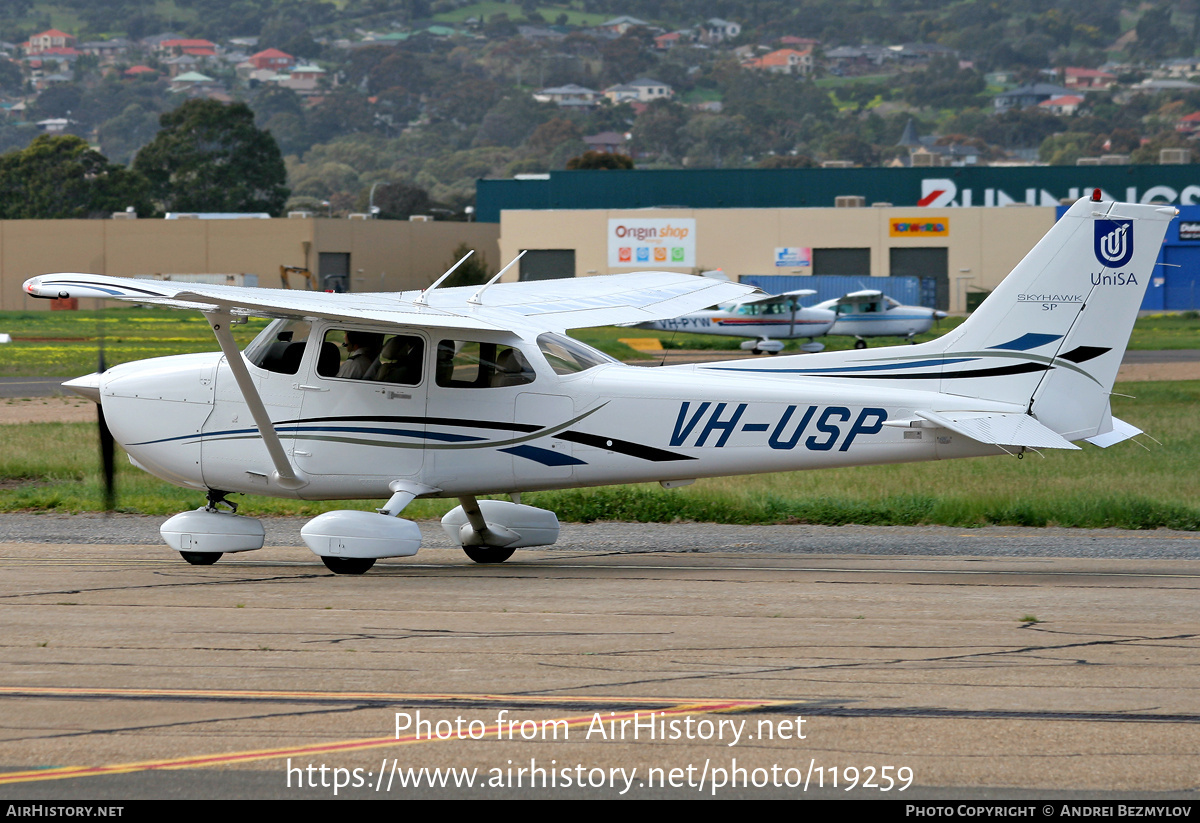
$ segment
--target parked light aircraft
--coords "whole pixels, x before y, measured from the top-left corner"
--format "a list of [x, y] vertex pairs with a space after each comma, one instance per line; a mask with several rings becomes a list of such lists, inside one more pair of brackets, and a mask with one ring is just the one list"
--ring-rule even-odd
[[[398, 516], [414, 497], [453, 497], [461, 503], [441, 521], [446, 533], [476, 562], [502, 562], [517, 548], [553, 544], [559, 525], [554, 513], [518, 502], [524, 491], [654, 481], [669, 487], [710, 476], [981, 456], [1047, 448], [1076, 449], [1079, 439], [1108, 447], [1140, 432], [1110, 413], [1109, 395], [1173, 209], [1104, 201], [1098, 191], [1073, 205], [968, 320], [939, 339], [912, 346], [653, 368], [626, 366], [564, 335], [567, 329], [672, 317], [744, 295], [748, 287], [680, 274], [649, 273], [514, 283], [387, 294], [326, 294], [134, 280], [87, 274], [47, 274], [30, 279], [23, 288], [37, 297], [102, 297], [202, 311], [214, 332], [222, 353], [184, 355], [124, 364], [66, 384], [100, 403], [113, 434], [136, 465], [172, 483], [208, 493], [208, 506], [170, 518], [161, 528], [165, 541], [192, 563], [211, 563], [223, 553], [259, 549], [265, 535], [258, 520], [218, 509], [230, 492], [308, 499], [389, 498], [377, 512], [331, 511], [314, 518], [301, 530], [306, 544], [336, 573], [364, 573], [377, 558], [415, 555], [422, 541], [418, 526]], [[338, 346], [347, 331], [366, 332], [378, 354], [362, 379], [343, 378]], [[248, 315], [276, 318], [243, 352], [238, 351], [228, 328]], [[477, 500], [502, 493], [511, 500]]]
[[[666, 319], [638, 324], [638, 328], [662, 331], [673, 331], [752, 338], [742, 343], [741, 348], [757, 354], [765, 352], [776, 356], [783, 348], [782, 340], [818, 337], [829, 332], [837, 317], [833, 310], [802, 307], [799, 298], [816, 294], [813, 289], [792, 290], [779, 295], [753, 295], [720, 305], [715, 308]], [[818, 351], [824, 348], [822, 344], [812, 344], [808, 349]]]
[[878, 290], [865, 289], [822, 302], [812, 308], [835, 311], [837, 319], [828, 333], [832, 335], [856, 336], [855, 349], [867, 348], [866, 337], [891, 336], [906, 337], [911, 341], [914, 336], [928, 331], [936, 320], [946, 317], [946, 312], [925, 307], [904, 305]]

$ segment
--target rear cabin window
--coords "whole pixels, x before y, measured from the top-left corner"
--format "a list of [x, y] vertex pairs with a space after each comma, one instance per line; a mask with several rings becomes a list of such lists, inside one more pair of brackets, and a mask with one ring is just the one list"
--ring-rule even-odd
[[523, 385], [533, 382], [535, 374], [522, 353], [513, 347], [501, 344], [473, 341], [443, 340], [438, 343], [435, 371], [435, 383], [441, 387], [468, 388], [499, 388]]

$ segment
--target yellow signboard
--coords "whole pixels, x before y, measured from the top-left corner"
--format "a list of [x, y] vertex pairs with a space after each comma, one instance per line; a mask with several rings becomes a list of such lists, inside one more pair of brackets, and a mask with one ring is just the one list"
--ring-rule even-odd
[[950, 234], [949, 217], [921, 217], [919, 218], [889, 218], [889, 237], [946, 237]]

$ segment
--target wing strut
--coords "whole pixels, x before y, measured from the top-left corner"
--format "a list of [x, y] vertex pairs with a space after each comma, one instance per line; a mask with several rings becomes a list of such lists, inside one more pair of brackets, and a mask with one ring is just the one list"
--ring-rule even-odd
[[438, 287], [442, 283], [475, 252], [472, 248], [459, 261], [454, 264], [432, 284], [421, 292], [414, 300], [414, 304], [423, 305], [427, 305], [427, 295]]
[[485, 290], [495, 283], [514, 265], [525, 255], [527, 250], [523, 250], [508, 264], [478, 290], [474, 294], [467, 302], [474, 305], [482, 305], [481, 298]]
[[289, 490], [299, 489], [308, 484], [308, 478], [290, 464], [282, 444], [248, 370], [242, 354], [235, 344], [230, 331], [231, 314], [224, 312], [204, 312], [206, 317], [233, 373], [241, 393], [250, 411], [276, 470], [273, 478], [278, 485]]

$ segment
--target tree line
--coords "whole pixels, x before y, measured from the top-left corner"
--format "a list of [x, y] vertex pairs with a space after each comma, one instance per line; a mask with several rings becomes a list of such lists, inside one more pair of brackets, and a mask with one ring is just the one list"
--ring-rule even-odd
[[226, 104], [196, 98], [161, 116], [159, 133], [138, 153], [130, 167], [112, 163], [78, 135], [39, 135], [25, 147], [0, 155], [0, 219], [98, 218], [129, 210], [144, 218], [169, 212], [265, 212], [277, 217], [284, 209], [289, 193], [282, 155], [270, 134], [255, 127], [253, 111], [243, 103]]

